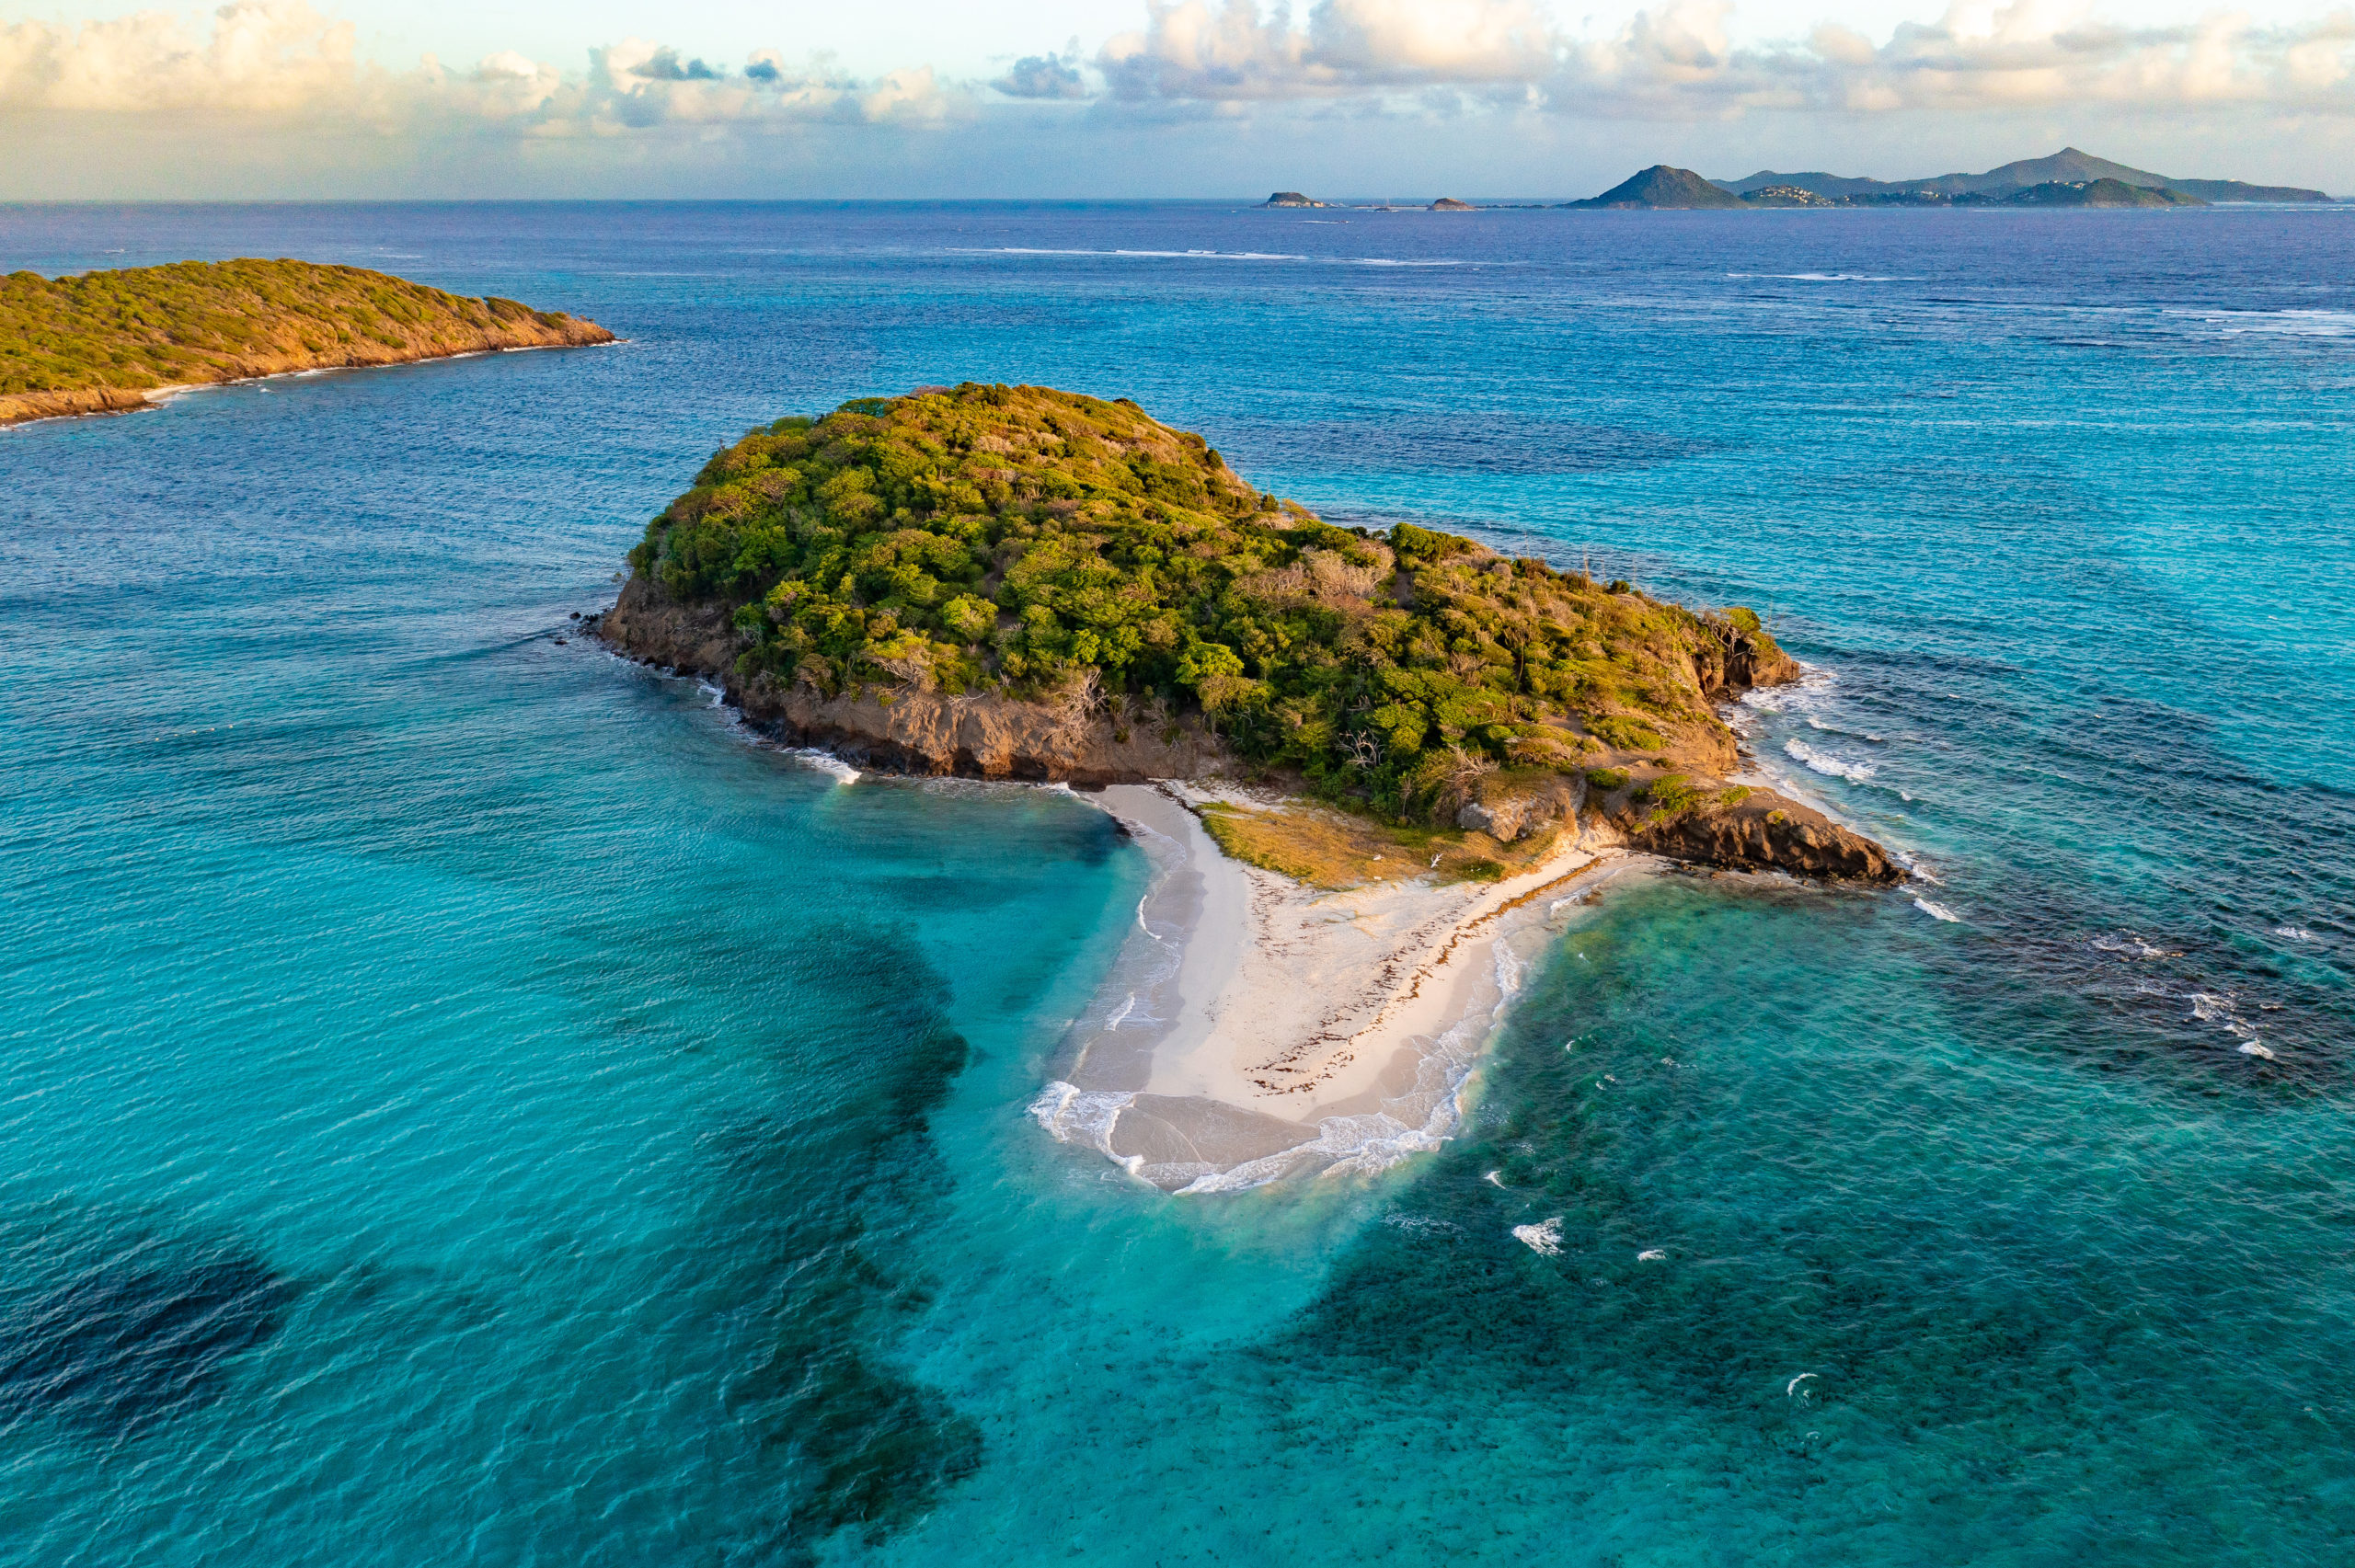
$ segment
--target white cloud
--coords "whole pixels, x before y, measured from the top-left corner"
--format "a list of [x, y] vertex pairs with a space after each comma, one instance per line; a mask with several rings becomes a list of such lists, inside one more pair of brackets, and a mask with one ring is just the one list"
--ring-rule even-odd
[[774, 50], [756, 51], [741, 69], [687, 57], [659, 42], [635, 38], [588, 52], [588, 71], [575, 74], [512, 50], [491, 54], [470, 70], [449, 70], [429, 54], [414, 71], [390, 71], [357, 58], [352, 25], [325, 17], [303, 0], [235, 0], [215, 12], [210, 37], [193, 40], [168, 12], [144, 12], [73, 29], [33, 21], [0, 28], [0, 116], [198, 114], [219, 118], [350, 125], [407, 133], [502, 132], [543, 136], [657, 130], [663, 127], [783, 127], [811, 120], [940, 124], [971, 112], [972, 94], [920, 65], [865, 80], [828, 70], [821, 62], [796, 68]]
[[1228, 0], [1215, 10], [1207, 0], [1147, 0], [1147, 29], [1111, 39], [1097, 62], [1117, 97], [1237, 99], [1340, 95], [1374, 89], [1435, 86], [1484, 86], [1540, 81], [1556, 67], [1554, 30], [1545, 14], [1527, 0], [1321, 0], [1311, 9], [1304, 31], [1292, 29], [1288, 12], [1279, 7], [1263, 19], [1255, 0]]
[[1569, 119], [1706, 123], [1749, 115], [1885, 116], [2098, 110], [2160, 115], [2241, 110], [2355, 119], [2355, 12], [2343, 8], [2297, 23], [2260, 24], [2234, 10], [2165, 28], [2108, 23], [2088, 0], [1955, 0], [1935, 23], [1898, 25], [1882, 41], [1831, 22], [1776, 44], [1739, 35], [1732, 0], [1655, 0], [1620, 22], [1565, 25], [1543, 0], [1315, 0], [1301, 14], [1245, 0], [1145, 0], [1144, 24], [1085, 57], [1076, 40], [1059, 52], [1021, 56], [989, 86], [944, 78], [926, 63], [867, 76], [758, 49], [740, 63], [684, 54], [658, 40], [633, 37], [586, 51], [585, 69], [569, 69], [508, 49], [455, 70], [428, 57], [413, 69], [392, 70], [358, 55], [353, 27], [297, 0], [231, 0], [197, 37], [172, 13], [147, 11], [77, 27], [32, 21], [0, 26], [0, 120], [52, 128], [90, 119], [170, 115], [424, 139], [714, 138], [775, 136], [807, 126], [936, 128], [984, 121], [1027, 125], [1067, 120], [1055, 101], [1098, 97], [1096, 120], [1135, 127], [1207, 113], [1247, 117], [1286, 105], [1356, 104], [1407, 118], [1484, 100], [1508, 114], [1541, 110]]
[[1317, 0], [1297, 29], [1284, 9], [1263, 14], [1254, 0], [1148, 0], [1147, 27], [1105, 44], [1097, 62], [1115, 98], [1222, 102], [1398, 97], [1403, 90], [1443, 86], [1505, 97], [1515, 87], [1557, 111], [1602, 117], [1707, 119], [1754, 110], [1860, 112], [1977, 110], [2122, 103], [2156, 110], [2249, 105], [2355, 114], [2355, 14], [2343, 9], [2302, 24], [2260, 26], [2240, 12], [2218, 12], [2186, 27], [2135, 29], [2103, 23], [2087, 3], [1957, 1], [1935, 24], [1900, 24], [1882, 45], [1845, 26], [1821, 24], [1803, 42], [1737, 44], [1730, 0], [1664, 0], [1603, 31], [1565, 29], [1529, 0]]
[[1076, 39], [1066, 52], [1023, 57], [990, 86], [1006, 97], [1037, 101], [1085, 99], [1095, 96], [1082, 70]]
[[190, 40], [175, 15], [154, 10], [85, 25], [75, 33], [34, 21], [0, 28], [0, 108], [87, 111], [193, 109], [270, 113], [297, 109], [353, 84], [357, 77], [352, 24], [328, 20], [299, 0], [234, 4], [216, 13], [210, 39]]

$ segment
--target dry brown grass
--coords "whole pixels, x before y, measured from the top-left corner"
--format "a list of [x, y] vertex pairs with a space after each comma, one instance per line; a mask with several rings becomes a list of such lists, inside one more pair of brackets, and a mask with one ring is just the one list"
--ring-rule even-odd
[[1484, 833], [1390, 827], [1372, 819], [1314, 806], [1246, 807], [1221, 800], [1203, 805], [1197, 812], [1212, 840], [1231, 857], [1317, 888], [1335, 890], [1377, 882], [1428, 876], [1438, 882], [1502, 879], [1534, 866], [1551, 852], [1558, 833], [1542, 830], [1506, 845]]

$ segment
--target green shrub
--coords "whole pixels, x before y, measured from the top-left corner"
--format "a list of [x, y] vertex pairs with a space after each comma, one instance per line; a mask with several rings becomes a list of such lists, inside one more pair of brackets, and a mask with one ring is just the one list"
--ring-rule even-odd
[[1652, 751], [1662, 746], [1662, 738], [1657, 730], [1641, 721], [1618, 715], [1603, 715], [1588, 718], [1587, 723], [1592, 731], [1618, 750], [1629, 751]]
[[1671, 773], [1650, 781], [1637, 792], [1637, 795], [1650, 809], [1650, 819], [1659, 822], [1683, 814], [1699, 805], [1706, 796], [1684, 775]]

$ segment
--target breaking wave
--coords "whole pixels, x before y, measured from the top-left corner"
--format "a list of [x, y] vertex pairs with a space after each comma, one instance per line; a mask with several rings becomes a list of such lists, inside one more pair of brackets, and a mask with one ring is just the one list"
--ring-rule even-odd
[[1860, 760], [1843, 759], [1794, 738], [1785, 742], [1784, 750], [1786, 754], [1811, 771], [1823, 775], [1842, 777], [1851, 783], [1861, 784], [1872, 779], [1877, 770], [1873, 763]]

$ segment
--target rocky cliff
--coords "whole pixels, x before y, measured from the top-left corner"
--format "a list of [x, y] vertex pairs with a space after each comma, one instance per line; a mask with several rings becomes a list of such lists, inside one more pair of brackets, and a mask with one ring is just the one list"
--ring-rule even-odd
[[[643, 662], [714, 681], [748, 722], [787, 743], [823, 748], [860, 766], [922, 775], [1097, 784], [1204, 778], [1237, 769], [1237, 760], [1191, 715], [1146, 711], [1115, 698], [1084, 706], [1020, 702], [999, 694], [867, 689], [829, 695], [808, 684], [789, 685], [764, 670], [745, 680], [736, 670], [738, 656], [751, 642], [723, 605], [673, 603], [648, 578], [639, 576], [592, 628], [609, 647]], [[1878, 844], [1772, 791], [1661, 787], [1656, 769], [1649, 778], [1599, 770], [1592, 775], [1548, 772], [1489, 777], [1472, 787], [1455, 825], [1509, 842], [1563, 822], [1591, 848], [1621, 845], [1700, 864], [1876, 883], [1896, 882], [1902, 875]], [[1715, 698], [1796, 678], [1798, 667], [1778, 649], [1735, 634], [1696, 661], [1695, 680]]]
[[636, 578], [593, 630], [608, 645], [636, 658], [712, 681], [750, 723], [790, 744], [821, 747], [860, 765], [921, 775], [1103, 784], [1205, 776], [1222, 771], [1233, 761], [1192, 715], [1173, 715], [1112, 698], [1050, 705], [992, 693], [955, 694], [936, 691], [862, 689], [829, 695], [806, 683], [790, 684], [764, 670], [746, 680], [736, 670], [737, 656], [752, 640], [734, 629], [725, 607], [671, 602], [645, 578]]

